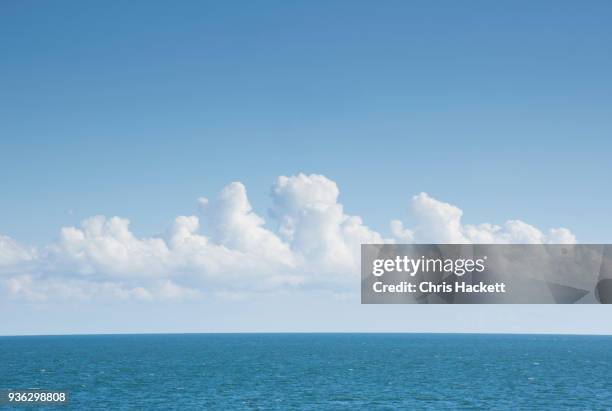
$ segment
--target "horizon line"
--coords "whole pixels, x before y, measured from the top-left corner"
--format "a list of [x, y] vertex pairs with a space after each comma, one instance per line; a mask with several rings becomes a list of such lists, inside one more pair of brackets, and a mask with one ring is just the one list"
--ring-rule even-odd
[[327, 335], [342, 334], [392, 334], [397, 335], [401, 334], [420, 335], [475, 335], [506, 336], [510, 335], [515, 336], [575, 336], [612, 337], [612, 333], [608, 334], [577, 333], [563, 332], [535, 332], [531, 333], [517, 332], [444, 332], [440, 331], [428, 332], [375, 331], [271, 331], [233, 331], [221, 332], [213, 331], [211, 332], [154, 332], [132, 333], [128, 332], [124, 333], [82, 333], [50, 334], [0, 334], [0, 338], [25, 337], [61, 337], [80, 336], [84, 337], [93, 336], [130, 336], [169, 335], [239, 335], [246, 334], [251, 335], [262, 334], [269, 335], [298, 334], [323, 334]]

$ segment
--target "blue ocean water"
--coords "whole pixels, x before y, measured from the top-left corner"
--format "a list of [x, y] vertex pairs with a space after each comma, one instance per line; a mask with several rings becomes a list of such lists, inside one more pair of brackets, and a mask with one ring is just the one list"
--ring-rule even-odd
[[0, 389], [36, 388], [66, 390], [70, 391], [70, 404], [55, 409], [367, 409], [454, 409], [458, 408], [535, 409], [609, 409], [612, 405], [612, 337], [586, 336], [415, 334], [174, 334], [167, 335], [38, 336], [34, 337], [0, 337]]

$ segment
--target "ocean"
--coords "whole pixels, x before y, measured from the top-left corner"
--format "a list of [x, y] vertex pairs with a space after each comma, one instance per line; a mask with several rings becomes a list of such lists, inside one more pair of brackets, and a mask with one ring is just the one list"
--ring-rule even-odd
[[433, 334], [160, 334], [156, 335], [119, 335], [0, 337], [0, 389], [26, 389], [67, 390], [70, 394], [69, 405], [51, 407], [57, 409], [279, 409], [465, 409], [484, 408], [507, 409], [610, 409], [612, 405], [612, 336]]

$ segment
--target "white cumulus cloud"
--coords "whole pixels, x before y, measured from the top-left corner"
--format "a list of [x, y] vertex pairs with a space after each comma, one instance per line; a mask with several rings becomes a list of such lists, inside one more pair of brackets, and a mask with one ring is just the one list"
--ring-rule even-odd
[[393, 221], [391, 228], [398, 239], [409, 240], [418, 243], [455, 243], [508, 244], [512, 243], [523, 244], [551, 244], [576, 243], [576, 238], [567, 228], [559, 228], [551, 229], [546, 233], [535, 227], [519, 220], [510, 220], [500, 225], [485, 223], [474, 225], [467, 225], [462, 223], [463, 211], [456, 206], [434, 199], [426, 193], [420, 193], [412, 198], [411, 205], [411, 211], [418, 224], [411, 230], [406, 230], [401, 222], [397, 220]]
[[0, 270], [31, 261], [36, 258], [36, 250], [33, 248], [29, 248], [21, 245], [9, 237], [0, 234]]
[[318, 271], [343, 273], [356, 271], [359, 263], [359, 249], [361, 243], [380, 243], [384, 241], [380, 234], [365, 226], [360, 217], [345, 215], [342, 204], [338, 202], [339, 190], [335, 182], [321, 175], [300, 175], [290, 177], [280, 176], [272, 187], [272, 196], [273, 202], [272, 215], [277, 219], [279, 235], [290, 245], [292, 250], [301, 261], [306, 271]]
[[9, 237], [0, 235], [0, 288], [9, 297], [38, 302], [56, 299], [131, 299], [144, 301], [204, 298], [208, 295], [227, 295], [235, 298], [242, 293], [268, 292], [285, 288], [308, 287], [351, 289], [357, 284], [361, 244], [393, 242], [442, 243], [574, 243], [577, 239], [565, 228], [551, 229], [545, 232], [522, 221], [510, 220], [500, 225], [490, 224], [467, 225], [462, 223], [463, 210], [422, 193], [413, 197], [409, 209], [415, 222], [414, 227], [407, 227], [399, 220], [392, 220], [389, 239], [368, 227], [359, 216], [347, 215], [340, 201], [337, 183], [320, 174], [279, 176], [271, 188], [271, 206], [268, 221], [252, 209], [244, 184], [238, 182], [230, 183], [213, 199], [199, 198], [200, 215], [178, 216], [162, 236], [142, 237], [134, 235], [126, 218], [95, 216], [84, 220], [79, 226], [61, 228], [57, 241], [37, 249], [21, 245]]

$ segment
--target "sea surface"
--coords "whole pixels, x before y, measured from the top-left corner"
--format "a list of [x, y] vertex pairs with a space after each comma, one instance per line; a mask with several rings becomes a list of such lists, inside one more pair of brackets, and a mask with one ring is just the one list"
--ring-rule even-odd
[[0, 389], [38, 388], [70, 391], [70, 403], [52, 409], [279, 409], [467, 409], [484, 408], [507, 409], [612, 409], [612, 337], [593, 336], [434, 334], [173, 334], [169, 335], [124, 335], [0, 337]]

